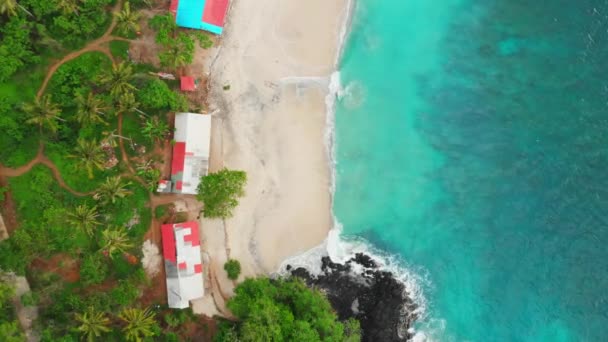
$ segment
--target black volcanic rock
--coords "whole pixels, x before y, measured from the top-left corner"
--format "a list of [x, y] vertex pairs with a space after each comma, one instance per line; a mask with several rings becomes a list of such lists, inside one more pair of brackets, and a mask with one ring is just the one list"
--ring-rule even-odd
[[286, 267], [292, 276], [303, 278], [309, 286], [315, 287], [326, 293], [329, 300], [341, 320], [345, 320], [352, 317], [360, 321], [362, 332], [362, 341], [406, 341], [411, 338], [408, 330], [417, 316], [413, 313], [416, 306], [407, 294], [404, 284], [396, 279], [391, 272], [379, 270], [375, 261], [367, 255], [359, 253], [343, 264], [333, 263], [329, 257], [322, 257], [322, 273], [318, 275], [312, 275], [304, 268], [293, 269], [290, 265]]

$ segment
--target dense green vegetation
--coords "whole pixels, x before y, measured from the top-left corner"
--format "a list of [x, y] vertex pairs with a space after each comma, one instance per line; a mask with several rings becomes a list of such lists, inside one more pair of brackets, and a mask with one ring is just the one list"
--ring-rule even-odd
[[244, 189], [247, 179], [245, 171], [237, 171], [224, 169], [220, 171], [203, 176], [199, 185], [197, 199], [204, 203], [203, 213], [205, 217], [220, 218], [227, 218], [232, 216], [232, 211], [238, 204], [238, 199], [244, 195]]
[[20, 342], [25, 340], [25, 336], [21, 331], [19, 326], [16, 320], [14, 307], [11, 302], [15, 292], [14, 287], [10, 284], [8, 279], [2, 274], [0, 274], [0, 340], [10, 342]]
[[163, 50], [159, 53], [160, 64], [165, 67], [177, 70], [192, 63], [197, 42], [201, 48], [207, 48], [211, 47], [213, 43], [207, 35], [199, 31], [179, 31], [172, 14], [158, 15], [150, 19], [149, 25], [157, 31], [156, 42], [163, 46]]
[[351, 320], [343, 323], [339, 322], [328, 301], [320, 292], [310, 289], [299, 279], [283, 279], [271, 280], [267, 278], [248, 279], [235, 288], [236, 295], [228, 301], [228, 307], [239, 320], [235, 323], [224, 321], [220, 326], [220, 330], [216, 337], [217, 342], [255, 341], [356, 341], [360, 341], [360, 329], [357, 321]]
[[[190, 106], [184, 96], [174, 91], [177, 82], [167, 83], [149, 74], [156, 67], [143, 64], [130, 64], [128, 56], [129, 41], [108, 40], [111, 55], [106, 54], [104, 46], [93, 41], [108, 30], [113, 14], [117, 23], [113, 33], [133, 39], [140, 28], [141, 15], [138, 9], [151, 4], [148, 0], [121, 1], [113, 0], [0, 0], [0, 133], [0, 165], [14, 168], [29, 163], [40, 150], [37, 166], [8, 178], [8, 186], [1, 188], [1, 201], [10, 190], [18, 224], [8, 239], [0, 242], [0, 263], [3, 271], [13, 271], [28, 278], [32, 291], [20, 298], [24, 305], [38, 305], [40, 316], [36, 324], [43, 341], [75, 341], [80, 339], [114, 341], [136, 341], [153, 338], [164, 341], [184, 339], [180, 332], [185, 324], [194, 324], [194, 316], [186, 311], [176, 314], [162, 308], [152, 311], [139, 301], [143, 291], [151, 285], [140, 264], [142, 240], [151, 223], [150, 194], [160, 176], [158, 160], [163, 160], [151, 152], [171, 137], [166, 113], [177, 110], [187, 110]], [[0, 341], [21, 341], [23, 337], [19, 326], [14, 323], [14, 311], [4, 298], [11, 294], [0, 281]], [[93, 51], [76, 53], [60, 63], [56, 70], [49, 67], [89, 43]], [[45, 87], [43, 81], [48, 72], [53, 72]]]
[[228, 278], [232, 280], [236, 280], [239, 276], [241, 272], [241, 266], [239, 261], [234, 259], [229, 259], [224, 265], [224, 270], [226, 271]]

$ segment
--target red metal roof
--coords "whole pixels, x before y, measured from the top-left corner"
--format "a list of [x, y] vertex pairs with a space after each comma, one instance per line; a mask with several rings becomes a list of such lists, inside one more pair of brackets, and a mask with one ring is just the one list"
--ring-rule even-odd
[[165, 224], [161, 226], [161, 230], [163, 250], [163, 255], [165, 259], [170, 261], [176, 264], [176, 244], [174, 232], [173, 224]]
[[199, 229], [198, 222], [194, 221], [190, 221], [190, 222], [181, 223], [176, 225], [176, 227], [183, 228], [190, 228], [191, 230], [191, 234], [184, 237], [185, 242], [191, 242], [193, 247], [194, 246], [200, 246]]
[[185, 142], [176, 142], [173, 147], [173, 155], [171, 171], [173, 175], [183, 172], [184, 168], [185, 160], [186, 145]]
[[197, 273], [202, 273], [202, 264], [198, 264], [194, 265], [194, 272]]
[[186, 262], [182, 262], [178, 264], [178, 268], [181, 269], [186, 269], [187, 267], [187, 266]]
[[228, 8], [229, 0], [206, 0], [204, 9], [203, 14], [202, 21], [216, 26], [223, 27]]
[[170, 12], [173, 12], [171, 13], [176, 14], [178, 5], [179, 4], [179, 0], [171, 0], [170, 8]]
[[195, 81], [193, 77], [187, 76], [181, 76], [180, 80], [181, 90], [184, 91], [194, 91], [196, 88]]

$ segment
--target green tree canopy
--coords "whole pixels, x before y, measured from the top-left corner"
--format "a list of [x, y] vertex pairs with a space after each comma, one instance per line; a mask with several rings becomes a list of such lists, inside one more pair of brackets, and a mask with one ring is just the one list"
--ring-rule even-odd
[[236, 295], [227, 302], [228, 307], [240, 321], [234, 324], [225, 322], [220, 326], [220, 331], [216, 337], [216, 341], [324, 341], [333, 342], [360, 341], [358, 322], [352, 321], [347, 323], [348, 328], [342, 323], [338, 321], [337, 317], [326, 298], [318, 291], [310, 289], [299, 279], [285, 279], [271, 280], [266, 277], [256, 279], [247, 279], [236, 288]]
[[238, 205], [238, 199], [244, 195], [244, 189], [247, 179], [245, 171], [237, 171], [224, 169], [216, 173], [212, 173], [202, 177], [198, 189], [197, 199], [204, 203], [203, 213], [205, 217], [224, 218], [231, 217], [233, 209]]
[[0, 340], [4, 342], [22, 342], [26, 341], [25, 336], [18, 325], [17, 320], [12, 322], [4, 322], [0, 323]]
[[[30, 37], [32, 29], [33, 23], [22, 16], [18, 16], [14, 15], [5, 23], [0, 28], [0, 82], [5, 81], [16, 72], [28, 64], [40, 60], [33, 51]], [[10, 12], [12, 7], [11, 2], [16, 4], [15, 0], [0, 0], [0, 15], [3, 10]]]
[[143, 105], [146, 110], [174, 110], [174, 111], [187, 109], [187, 101], [180, 95], [171, 90], [165, 82], [159, 79], [153, 79], [142, 88], [140, 92], [137, 94], [139, 102]]

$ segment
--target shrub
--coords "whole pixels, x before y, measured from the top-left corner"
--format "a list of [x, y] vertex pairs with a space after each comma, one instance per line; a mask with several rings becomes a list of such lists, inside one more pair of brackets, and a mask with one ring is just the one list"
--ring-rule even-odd
[[187, 102], [183, 96], [172, 91], [167, 84], [167, 83], [159, 79], [153, 79], [145, 85], [137, 95], [139, 101], [146, 110], [171, 110], [175, 111], [187, 109]]
[[236, 280], [240, 274], [241, 270], [241, 266], [239, 261], [234, 259], [229, 259], [224, 265], [224, 269], [227, 273], [229, 279], [234, 280]]
[[80, 274], [81, 282], [85, 285], [99, 284], [105, 279], [108, 274], [108, 265], [103, 261], [104, 257], [98, 253], [94, 253], [86, 256], [83, 261], [80, 268]]
[[172, 223], [180, 223], [187, 222], [188, 220], [188, 213], [186, 212], [177, 212], [173, 221], [175, 221]]
[[0, 186], [0, 203], [2, 203], [5, 199], [5, 193], [8, 192], [8, 188], [3, 186]]
[[38, 301], [39, 303], [40, 298], [38, 294], [30, 291], [22, 295], [20, 299], [22, 304], [25, 306], [32, 306], [37, 305]]
[[121, 280], [118, 285], [111, 291], [110, 296], [114, 305], [117, 305], [121, 307], [129, 306], [139, 297], [140, 293], [137, 287], [133, 282], [125, 280]]
[[160, 205], [155, 208], [155, 218], [159, 219], [162, 218], [169, 213], [170, 205]]

